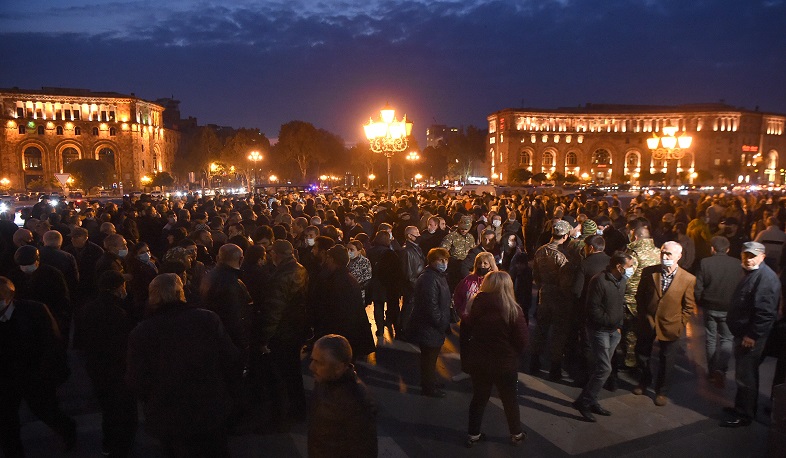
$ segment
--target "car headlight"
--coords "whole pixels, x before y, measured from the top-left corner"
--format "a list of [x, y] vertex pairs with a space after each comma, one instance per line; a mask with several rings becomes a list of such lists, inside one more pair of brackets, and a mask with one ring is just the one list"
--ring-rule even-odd
[[4, 203], [0, 203], [0, 212], [6, 212], [9, 208], [8, 204]]

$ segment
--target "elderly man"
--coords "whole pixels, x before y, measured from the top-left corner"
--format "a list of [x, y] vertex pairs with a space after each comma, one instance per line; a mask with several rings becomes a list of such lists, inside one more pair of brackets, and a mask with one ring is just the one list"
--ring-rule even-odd
[[372, 457], [378, 455], [376, 419], [377, 408], [366, 386], [359, 380], [352, 364], [353, 354], [352, 349], [347, 339], [340, 335], [329, 334], [316, 341], [311, 356], [310, 369], [314, 376], [315, 382], [312, 399], [308, 429], [308, 453], [310, 457]]
[[73, 255], [62, 250], [63, 237], [61, 233], [55, 230], [45, 232], [42, 239], [43, 245], [39, 250], [40, 258], [41, 263], [49, 265], [58, 269], [65, 277], [70, 293], [73, 294], [77, 289], [79, 281], [79, 272], [76, 260]]
[[405, 235], [405, 244], [402, 249], [398, 254], [402, 267], [402, 271], [404, 276], [403, 289], [403, 304], [399, 321], [399, 325], [403, 334], [407, 333], [405, 330], [414, 306], [414, 287], [417, 279], [425, 267], [425, 258], [420, 246], [417, 242], [420, 236], [420, 230], [415, 226], [407, 226], [404, 231]]
[[734, 408], [724, 410], [733, 415], [732, 419], [723, 421], [720, 425], [724, 427], [740, 427], [750, 425], [756, 415], [759, 395], [759, 367], [763, 350], [771, 329], [777, 318], [777, 311], [781, 295], [781, 285], [778, 277], [764, 261], [766, 254], [766, 246], [757, 242], [745, 242], [742, 247], [742, 266], [745, 272], [732, 297], [732, 303], [727, 318], [729, 328], [734, 336], [734, 353], [736, 364], [735, 376], [737, 388]]
[[635, 351], [641, 376], [639, 384], [632, 392], [637, 395], [642, 395], [652, 381], [650, 361], [654, 340], [659, 341], [659, 367], [655, 387], [656, 396], [654, 401], [656, 406], [665, 406], [668, 402], [667, 394], [672, 381], [679, 338], [683, 335], [684, 328], [695, 308], [694, 290], [697, 278], [677, 265], [683, 251], [678, 242], [668, 241], [661, 248], [661, 264], [645, 268], [641, 275], [641, 280], [636, 296], [640, 329]]
[[149, 285], [149, 306], [152, 314], [131, 332], [128, 342], [126, 381], [129, 387], [144, 404], [146, 431], [160, 440], [168, 456], [229, 456], [227, 426], [232, 404], [231, 392], [241, 376], [238, 351], [225, 331], [218, 316], [214, 312], [186, 305], [182, 282], [176, 274], [159, 274]]
[[32, 412], [64, 439], [66, 451], [73, 449], [76, 441], [76, 422], [61, 410], [56, 393], [56, 387], [68, 377], [68, 370], [65, 354], [62, 350], [58, 328], [46, 305], [39, 302], [23, 300], [15, 297], [15, 286], [8, 278], [0, 277], [0, 358], [3, 368], [0, 372], [0, 448], [7, 457], [25, 456], [20, 435], [19, 407], [23, 399]]

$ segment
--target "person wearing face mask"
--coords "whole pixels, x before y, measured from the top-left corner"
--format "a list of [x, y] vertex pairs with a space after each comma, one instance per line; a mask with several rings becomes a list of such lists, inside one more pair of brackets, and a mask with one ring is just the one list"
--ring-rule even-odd
[[85, 305], [82, 320], [82, 345], [85, 356], [85, 367], [92, 384], [94, 393], [102, 410], [103, 451], [111, 456], [128, 456], [133, 446], [137, 424], [137, 407], [136, 400], [126, 385], [124, 380], [126, 365], [127, 343], [129, 335], [136, 322], [126, 311], [124, 300], [126, 296], [126, 282], [121, 273], [109, 270], [103, 273], [98, 280], [98, 294], [96, 298]]
[[439, 228], [440, 218], [436, 216], [433, 216], [428, 219], [426, 227], [421, 236], [419, 244], [424, 254], [429, 252], [433, 248], [439, 247], [447, 232]]
[[148, 297], [148, 288], [150, 283], [158, 274], [158, 264], [156, 259], [152, 257], [149, 246], [145, 242], [141, 242], [134, 246], [133, 250], [126, 258], [125, 264], [132, 278], [127, 285], [130, 295], [133, 299], [130, 314], [131, 318], [139, 322], [145, 315], [145, 309]]
[[75, 421], [63, 412], [57, 397], [56, 387], [68, 378], [69, 371], [57, 324], [45, 304], [17, 297], [15, 284], [8, 278], [0, 277], [0, 354], [2, 369], [0, 373], [0, 429], [2, 433], [0, 440], [0, 450], [4, 457], [25, 457], [24, 449], [20, 434], [21, 424], [19, 412], [21, 401], [25, 400], [31, 411], [64, 440], [66, 452], [75, 448], [77, 435]]
[[[632, 256], [618, 250], [608, 261], [606, 268], [592, 277], [586, 289], [584, 307], [586, 334], [591, 351], [593, 363], [592, 372], [580, 394], [573, 404], [586, 421], [595, 422], [594, 414], [608, 416], [612, 413], [601, 407], [598, 402], [598, 394], [612, 372], [611, 358], [615, 349], [621, 338], [621, 329], [624, 318], [624, 302], [625, 284], [635, 270]], [[596, 260], [606, 256], [601, 248], [597, 253]]]
[[73, 310], [65, 277], [59, 270], [51, 266], [41, 263], [38, 249], [33, 246], [24, 246], [17, 249], [14, 258], [18, 268], [9, 273], [9, 278], [16, 287], [16, 298], [41, 302], [47, 305], [56, 321], [62, 337], [64, 348], [68, 347]]
[[473, 270], [458, 284], [453, 293], [453, 299], [454, 307], [456, 311], [462, 319], [466, 316], [467, 303], [477, 293], [485, 275], [490, 272], [494, 272], [499, 270], [491, 253], [487, 252], [480, 252], [474, 258]]
[[436, 363], [447, 332], [450, 328], [451, 314], [451, 296], [446, 276], [450, 254], [445, 248], [435, 248], [428, 252], [427, 259], [428, 265], [416, 282], [414, 296], [414, 308], [408, 325], [407, 336], [408, 340], [420, 347], [420, 373], [421, 395], [436, 398], [444, 398], [447, 394], [437, 387], [436, 376]]
[[637, 362], [641, 377], [638, 385], [632, 392], [637, 395], [643, 395], [653, 380], [650, 364], [650, 359], [654, 341], [657, 340], [659, 347], [658, 373], [655, 382], [655, 406], [665, 406], [668, 402], [668, 393], [673, 379], [677, 349], [686, 324], [695, 310], [695, 302], [694, 293], [696, 278], [677, 264], [683, 252], [678, 242], [669, 241], [661, 247], [661, 264], [645, 268], [642, 272], [641, 279], [636, 295], [639, 324], [639, 334], [635, 349]]
[[[102, 273], [108, 270], [113, 270], [121, 273], [127, 275], [124, 261], [128, 254], [128, 247], [126, 241], [122, 235], [116, 234], [110, 234], [104, 241], [103, 245], [105, 250], [103, 254], [96, 263], [95, 268], [95, 279], [99, 278]], [[130, 280], [130, 274], [125, 279]]]
[[720, 427], [741, 427], [750, 425], [756, 417], [759, 394], [759, 366], [763, 358], [761, 356], [769, 334], [777, 318], [781, 292], [781, 285], [777, 274], [765, 263], [766, 249], [763, 244], [756, 242], [745, 242], [742, 248], [742, 266], [745, 274], [735, 289], [727, 318], [729, 328], [734, 337], [735, 377], [737, 388], [734, 407], [723, 409], [726, 413], [732, 415], [730, 419], [721, 422]]
[[404, 231], [406, 240], [405, 244], [402, 249], [398, 254], [401, 263], [403, 276], [402, 291], [403, 298], [401, 315], [399, 320], [402, 336], [405, 334], [406, 326], [412, 312], [414, 297], [414, 287], [417, 279], [425, 267], [425, 258], [418, 242], [420, 235], [419, 229], [415, 226], [407, 226]]

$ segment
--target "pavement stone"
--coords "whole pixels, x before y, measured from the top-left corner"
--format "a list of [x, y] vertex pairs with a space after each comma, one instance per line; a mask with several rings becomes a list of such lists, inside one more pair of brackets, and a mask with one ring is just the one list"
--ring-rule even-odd
[[[571, 404], [581, 391], [568, 380], [560, 383], [548, 382], [546, 371], [537, 376], [520, 373], [519, 409], [528, 440], [518, 448], [510, 446], [506, 422], [499, 399], [492, 397], [486, 409], [483, 426], [489, 440], [469, 449], [464, 447], [468, 407], [472, 396], [471, 380], [462, 378], [455, 332], [448, 339], [438, 362], [439, 373], [446, 383], [447, 398], [439, 399], [421, 397], [418, 379], [418, 347], [391, 338], [387, 331], [376, 354], [357, 365], [359, 374], [369, 387], [380, 407], [378, 422], [380, 457], [530, 457], [694, 457], [766, 457], [769, 421], [763, 414], [748, 428], [728, 429], [718, 427], [722, 406], [731, 405], [734, 396], [733, 367], [727, 375], [727, 387], [722, 390], [710, 386], [705, 379], [703, 332], [700, 319], [696, 317], [691, 322], [678, 359], [678, 371], [669, 404], [663, 407], [654, 406], [652, 390], [644, 396], [635, 396], [629, 391], [636, 383], [628, 373], [621, 373], [621, 387], [615, 392], [602, 391], [600, 403], [614, 414], [609, 417], [598, 417], [598, 423], [585, 423]], [[67, 456], [80, 457], [100, 456], [101, 418], [78, 353], [71, 353], [72, 378], [58, 390], [64, 409], [78, 420], [79, 440], [77, 450]], [[230, 447], [233, 457], [306, 457], [306, 424], [298, 424], [287, 434], [248, 434], [232, 437]], [[51, 431], [28, 412], [24, 411], [22, 434], [28, 457], [60, 457], [61, 443]], [[162, 457], [156, 441], [145, 433], [140, 424], [135, 452], [138, 457]], [[775, 360], [769, 359], [761, 366], [761, 405], [769, 399], [769, 387]], [[314, 385], [304, 360], [304, 378], [308, 390]]]

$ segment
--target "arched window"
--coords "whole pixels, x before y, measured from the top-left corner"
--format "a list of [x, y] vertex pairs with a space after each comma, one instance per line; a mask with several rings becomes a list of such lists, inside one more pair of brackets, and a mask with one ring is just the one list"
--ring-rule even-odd
[[626, 157], [626, 166], [629, 168], [635, 168], [639, 166], [639, 155], [636, 153], [629, 153]]
[[566, 156], [566, 166], [569, 167], [575, 167], [577, 164], [577, 156], [575, 152], [568, 152]]
[[525, 151], [521, 151], [519, 155], [519, 163], [520, 165], [529, 166], [531, 165], [531, 156], [529, 152]]
[[542, 165], [545, 166], [550, 166], [548, 167], [554, 166], [554, 154], [550, 152], [544, 152], [542, 158]]
[[71, 163], [79, 159], [79, 153], [74, 147], [68, 147], [63, 150], [61, 155], [62, 157], [62, 163], [64, 169]]
[[97, 136], [99, 135], [99, 131], [98, 127], [93, 127], [92, 131], [92, 135]]
[[102, 148], [98, 154], [98, 159], [103, 160], [109, 163], [114, 169], [115, 163], [115, 155], [114, 151], [110, 148]]
[[63, 135], [63, 127], [61, 126], [57, 126], [56, 129], [56, 134], [59, 135]]
[[29, 147], [25, 149], [23, 157], [24, 161], [24, 170], [34, 170], [39, 171], [43, 170], [42, 159], [42, 153], [40, 149], [36, 147]]
[[75, 127], [74, 130], [74, 134], [77, 136], [81, 135], [81, 128], [79, 127]]
[[598, 165], [607, 165], [611, 164], [611, 155], [607, 150], [603, 149], [599, 149], [594, 152], [593, 157], [593, 164]]

